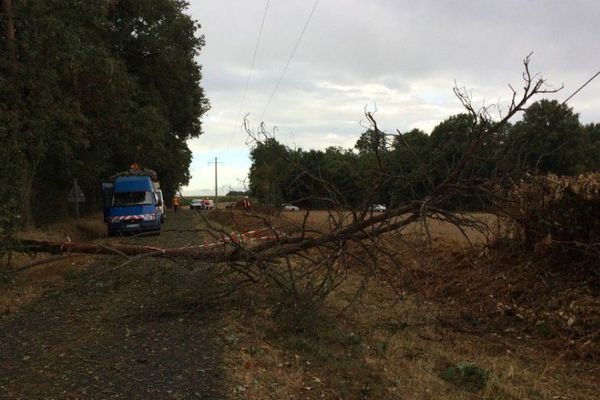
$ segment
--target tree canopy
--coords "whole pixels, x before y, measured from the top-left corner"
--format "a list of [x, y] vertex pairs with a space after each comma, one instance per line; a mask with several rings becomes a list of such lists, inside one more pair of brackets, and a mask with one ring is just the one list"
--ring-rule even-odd
[[[191, 154], [185, 140], [202, 134], [201, 116], [210, 108], [200, 83], [202, 76], [197, 57], [204, 43], [199, 24], [186, 14], [187, 2], [180, 0], [41, 0], [35, 1], [14, 0], [3, 3], [1, 18], [4, 34], [0, 40], [0, 131], [2, 163], [6, 165], [2, 179], [2, 204], [10, 204], [9, 198], [16, 199], [13, 211], [20, 213], [27, 222], [64, 215], [66, 211], [66, 196], [74, 177], [88, 196], [88, 209], [97, 208], [100, 181], [135, 162], [157, 171], [167, 198], [188, 181]], [[32, 205], [44, 203], [43, 209]]]
[[[277, 205], [283, 202], [292, 202], [309, 207], [329, 207], [333, 206], [366, 207], [375, 203], [393, 205], [420, 198], [445, 179], [447, 175], [466, 155], [474, 134], [480, 130], [479, 122], [467, 113], [451, 116], [438, 124], [429, 134], [417, 129], [392, 135], [379, 130], [368, 129], [358, 138], [354, 149], [329, 148], [325, 150], [293, 150], [270, 138], [253, 149], [250, 179], [250, 188], [254, 196], [267, 203]], [[489, 135], [473, 160], [477, 165], [468, 169], [470, 176], [463, 177], [463, 181], [482, 182], [498, 175], [511, 176], [517, 171], [538, 174], [554, 173], [562, 176], [600, 170], [600, 124], [581, 125], [577, 114], [570, 107], [551, 100], [541, 100], [530, 105], [523, 114], [522, 120], [513, 125], [509, 124], [493, 135]], [[451, 207], [478, 209], [485, 207], [474, 193], [465, 188], [465, 195], [457, 197]]]

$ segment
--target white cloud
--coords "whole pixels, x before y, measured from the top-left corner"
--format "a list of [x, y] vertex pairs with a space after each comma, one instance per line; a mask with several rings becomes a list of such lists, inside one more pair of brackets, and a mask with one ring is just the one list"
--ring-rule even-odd
[[[507, 85], [521, 86], [522, 59], [533, 50], [531, 68], [534, 73], [539, 71], [555, 85], [565, 84], [565, 89], [554, 97], [562, 100], [589, 78], [600, 67], [600, 53], [592, 51], [600, 34], [600, 3], [593, 0], [560, 1], [556, 0], [504, 1], [429, 0], [417, 2], [405, 0], [326, 0], [320, 2], [301, 44], [265, 116], [268, 127], [277, 126], [277, 138], [286, 144], [306, 148], [322, 148], [332, 145], [352, 147], [364, 128], [360, 125], [365, 105], [372, 111], [376, 105], [379, 125], [386, 131], [405, 131], [416, 127], [428, 131], [444, 119], [463, 110], [451, 92], [454, 82], [470, 88], [476, 105], [504, 104], [511, 98]], [[189, 191], [212, 187], [197, 159], [217, 156], [233, 159], [223, 169], [223, 182], [233, 186], [241, 176], [246, 176], [249, 164], [246, 136], [240, 128], [239, 108], [265, 2], [261, 0], [191, 0], [190, 12], [201, 24], [207, 43], [198, 59], [203, 66], [203, 85], [213, 107], [204, 119], [204, 136], [190, 142], [195, 158]], [[256, 124], [313, 4], [305, 0], [272, 0], [242, 115], [249, 112], [251, 123]], [[600, 121], [600, 105], [594, 94], [600, 89], [600, 77], [574, 98], [571, 104], [584, 122]]]

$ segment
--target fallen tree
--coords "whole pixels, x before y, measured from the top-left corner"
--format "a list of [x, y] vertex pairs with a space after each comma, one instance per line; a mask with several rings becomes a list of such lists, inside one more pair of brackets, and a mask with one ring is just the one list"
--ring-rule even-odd
[[[162, 248], [121, 244], [104, 245], [100, 244], [25, 240], [21, 242], [21, 251], [54, 253], [112, 254], [127, 257], [161, 257], [227, 265], [253, 282], [266, 278], [282, 290], [295, 306], [314, 307], [347, 276], [349, 265], [361, 267], [366, 280], [371, 277], [378, 258], [383, 257], [400, 265], [396, 250], [387, 246], [381, 238], [390, 232], [401, 237], [407, 234], [407, 227], [418, 225], [426, 238], [430, 237], [429, 222], [435, 220], [450, 223], [469, 241], [465, 228], [486, 231], [486, 222], [447, 207], [453, 199], [468, 195], [489, 199], [488, 204], [514, 183], [514, 177], [489, 173], [487, 179], [481, 179], [482, 153], [485, 149], [486, 161], [489, 166], [490, 143], [495, 143], [502, 129], [535, 95], [557, 91], [545, 89], [545, 80], [529, 72], [529, 56], [524, 60], [523, 87], [520, 95], [513, 89], [510, 103], [504, 113], [499, 110], [500, 120], [492, 120], [490, 107], [477, 108], [473, 105], [466, 89], [456, 87], [454, 92], [471, 117], [472, 125], [468, 127], [471, 140], [453, 165], [449, 165], [446, 176], [426, 194], [414, 200], [406, 201], [375, 215], [366, 203], [358, 207], [344, 200], [334, 185], [300, 165], [295, 165], [298, 171], [298, 178], [319, 189], [319, 200], [331, 205], [326, 226], [316, 227], [309, 223], [310, 211], [306, 212], [302, 221], [283, 230], [267, 214], [251, 213], [271, 235], [271, 239], [260, 242], [241, 240], [227, 228], [212, 225], [209, 220], [206, 232], [213, 237], [213, 242], [176, 248]], [[368, 189], [374, 193], [382, 189], [382, 182], [392, 175], [378, 153], [381, 146], [375, 145], [376, 162]], [[257, 132], [250, 129], [246, 120], [245, 126], [251, 143], [259, 144], [272, 137], [261, 124]], [[377, 139], [388, 140], [387, 135], [380, 131], [373, 113], [366, 112], [366, 118]], [[392, 176], [395, 183], [404, 180], [405, 176]]]

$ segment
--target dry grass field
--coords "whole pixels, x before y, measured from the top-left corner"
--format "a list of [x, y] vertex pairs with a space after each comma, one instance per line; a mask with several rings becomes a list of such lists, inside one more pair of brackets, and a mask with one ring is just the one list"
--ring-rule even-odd
[[[492, 234], [498, 231], [498, 221], [496, 217], [490, 214], [480, 213], [470, 213], [469, 215], [487, 224], [489, 231], [487, 235], [479, 231], [472, 228], [464, 228], [464, 232], [468, 238], [455, 226], [447, 222], [443, 222], [435, 220], [429, 220], [427, 223], [427, 228], [433, 238], [439, 239], [443, 239], [460, 243], [481, 243], [486, 242]], [[313, 227], [326, 230], [329, 224], [331, 216], [337, 221], [350, 220], [351, 216], [347, 213], [342, 212], [338, 213], [333, 213], [322, 210], [311, 210], [308, 215], [307, 225]], [[302, 223], [306, 213], [302, 211], [281, 212], [281, 218], [288, 220], [297, 225]], [[426, 227], [419, 223], [414, 223], [406, 230], [406, 234], [416, 234], [420, 235], [425, 233]], [[376, 215], [379, 213], [374, 213], [371, 215]]]
[[[250, 300], [227, 315], [228, 335], [233, 339], [225, 354], [231, 381], [238, 382], [233, 397], [243, 399], [368, 399], [591, 399], [600, 397], [596, 382], [600, 376], [600, 368], [597, 363], [600, 346], [598, 334], [600, 309], [598, 287], [575, 276], [549, 271], [526, 255], [504, 248], [486, 247], [487, 237], [475, 231], [467, 231], [472, 247], [452, 224], [431, 221], [429, 225], [433, 245], [422, 248], [420, 241], [412, 242], [388, 240], [388, 244], [402, 249], [403, 258], [400, 269], [383, 261], [360, 298], [354, 296], [364, 283], [359, 275], [353, 276], [332, 294], [321, 311], [309, 317], [310, 323], [301, 329], [291, 328], [286, 322], [286, 316], [264, 288], [246, 293]], [[304, 217], [302, 212], [287, 212], [272, 218], [273, 224], [300, 223]], [[308, 223], [317, 228], [328, 226], [328, 212], [310, 212]], [[234, 214], [240, 229], [248, 229], [257, 221]], [[421, 233], [421, 226], [414, 225], [406, 232], [409, 236]], [[490, 215], [477, 215], [492, 226], [498, 222]]]
[[[143, 390], [163, 398], [302, 399], [600, 399], [597, 382], [600, 377], [600, 307], [598, 282], [573, 274], [548, 269], [543, 261], [491, 242], [477, 231], [468, 231], [472, 247], [451, 224], [430, 221], [431, 243], [427, 246], [417, 239], [422, 227], [414, 224], [400, 241], [394, 234], [382, 239], [402, 256], [398, 266], [381, 259], [369, 279], [351, 267], [348, 279], [331, 294], [323, 306], [305, 315], [302, 324], [295, 324], [280, 292], [263, 282], [246, 288], [218, 302], [208, 302], [204, 293], [211, 278], [185, 263], [177, 266], [143, 259], [108, 274], [120, 261], [119, 257], [77, 256], [15, 274], [13, 282], [0, 287], [0, 321], [4, 343], [12, 344], [0, 359], [0, 365], [6, 373], [0, 380], [0, 387], [11, 391], [7, 398], [43, 398], [40, 389], [48, 396], [118, 398]], [[72, 223], [22, 233], [28, 237], [55, 239], [88, 240], [94, 237], [101, 243], [122, 240], [172, 247], [204, 241], [190, 229], [204, 227], [200, 214], [184, 210], [167, 221], [171, 230], [156, 238], [129, 239], [103, 238], [103, 225], [96, 217], [79, 225]], [[209, 220], [239, 231], [261, 228], [262, 221], [237, 211], [208, 214]], [[283, 229], [303, 220], [302, 212], [288, 212], [268, 218]], [[327, 212], [311, 212], [308, 222], [312, 228], [327, 227]], [[115, 386], [106, 387], [85, 378], [87, 369]], [[17, 268], [33, 261], [28, 255], [13, 260]], [[496, 221], [488, 215], [479, 215], [492, 225]], [[52, 371], [43, 368], [48, 362], [55, 366]]]

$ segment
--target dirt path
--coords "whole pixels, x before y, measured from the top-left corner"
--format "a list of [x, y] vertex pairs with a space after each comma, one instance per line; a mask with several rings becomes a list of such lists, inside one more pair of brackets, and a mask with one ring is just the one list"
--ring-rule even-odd
[[[201, 296], [209, 282], [193, 266], [176, 264], [160, 259], [140, 259], [122, 268], [106, 273], [124, 262], [119, 257], [92, 257], [78, 262], [66, 273], [64, 284], [50, 286], [39, 300], [22, 308], [18, 313], [0, 317], [0, 398], [15, 399], [185, 399], [222, 398], [224, 391], [223, 373], [221, 365], [220, 311], [213, 305], [203, 303]], [[182, 245], [200, 240], [199, 234], [194, 232], [165, 232], [160, 236], [141, 238], [122, 238], [113, 240], [164, 246]], [[198, 214], [184, 210], [176, 214], [170, 214], [164, 229], [192, 229], [201, 224]]]

